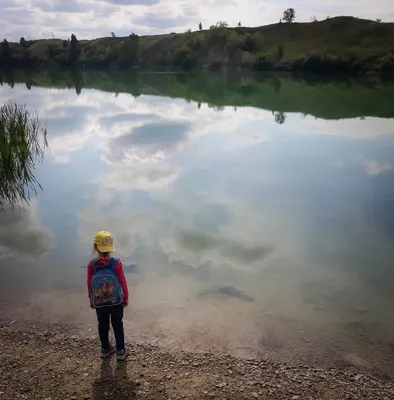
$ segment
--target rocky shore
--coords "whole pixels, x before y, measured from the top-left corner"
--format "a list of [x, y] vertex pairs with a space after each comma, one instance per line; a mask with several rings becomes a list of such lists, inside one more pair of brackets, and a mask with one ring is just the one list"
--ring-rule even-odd
[[283, 400], [346, 399], [369, 399], [390, 400], [394, 398], [394, 386], [393, 382], [362, 374], [356, 371], [332, 369], [325, 370], [303, 365], [296, 367], [276, 363], [266, 360], [246, 360], [209, 353], [188, 353], [180, 351], [176, 352], [143, 343], [129, 344], [130, 355], [126, 362], [118, 362], [114, 359], [102, 361], [98, 356], [99, 346], [97, 341], [68, 336], [66, 332], [47, 332], [39, 333], [28, 329], [18, 330], [4, 325], [0, 330], [0, 398], [6, 400], [24, 399], [35, 400], [53, 400], [160, 399], [279, 399]]

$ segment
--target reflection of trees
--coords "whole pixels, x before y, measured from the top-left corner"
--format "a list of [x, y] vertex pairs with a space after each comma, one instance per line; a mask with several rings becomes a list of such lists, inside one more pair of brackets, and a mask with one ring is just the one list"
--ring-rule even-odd
[[216, 112], [220, 112], [224, 111], [225, 107], [223, 106], [216, 105], [214, 104], [208, 103], [208, 107], [213, 109]]
[[278, 111], [279, 112], [275, 112], [275, 122], [280, 125], [285, 123], [286, 119], [286, 114], [284, 112]]
[[27, 110], [25, 106], [21, 106], [9, 101], [0, 108], [0, 208], [3, 208], [6, 202], [13, 205], [20, 201], [28, 202], [30, 198], [31, 192], [36, 193], [37, 187], [42, 188], [33, 174], [36, 161], [42, 161], [45, 149], [47, 146], [46, 131], [41, 125], [36, 115], [31, 115]]

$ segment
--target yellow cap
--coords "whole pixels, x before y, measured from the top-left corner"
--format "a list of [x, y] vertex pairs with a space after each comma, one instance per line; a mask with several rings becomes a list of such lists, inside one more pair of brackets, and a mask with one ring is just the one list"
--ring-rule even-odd
[[94, 238], [94, 242], [101, 253], [111, 252], [115, 252], [115, 248], [113, 244], [113, 236], [108, 232], [104, 231], [101, 231], [96, 234]]

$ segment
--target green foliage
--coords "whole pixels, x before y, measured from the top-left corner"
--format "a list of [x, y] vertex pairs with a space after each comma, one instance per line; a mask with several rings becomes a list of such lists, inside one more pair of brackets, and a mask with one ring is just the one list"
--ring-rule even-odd
[[283, 59], [284, 53], [284, 51], [283, 46], [279, 45], [281, 46], [278, 46], [277, 50], [277, 54], [278, 58], [279, 61]]
[[192, 49], [185, 44], [183, 44], [183, 45], [176, 49], [175, 50], [173, 56], [173, 61], [175, 65], [184, 69], [189, 69], [193, 68], [197, 64], [197, 60], [195, 55], [194, 54]]
[[32, 192], [36, 193], [37, 187], [42, 188], [33, 174], [36, 161], [43, 159], [44, 151], [47, 146], [46, 131], [41, 125], [36, 115], [30, 115], [25, 106], [21, 106], [11, 102], [3, 105], [0, 109], [0, 208], [3, 208], [6, 203], [13, 205], [21, 201], [28, 202]]
[[185, 34], [185, 40], [186, 46], [192, 49], [197, 51], [201, 49], [203, 47], [204, 41], [204, 34], [199, 32], [191, 33], [193, 32], [189, 32]]
[[215, 24], [217, 25], [212, 25], [210, 28], [210, 30], [219, 29], [223, 29], [228, 28], [228, 23], [225, 21], [219, 21]]
[[378, 69], [384, 72], [390, 72], [394, 71], [394, 54], [389, 54], [384, 57], [382, 57], [379, 64]]
[[1, 61], [6, 63], [10, 61], [11, 60], [12, 52], [10, 45], [6, 39], [5, 38], [3, 42], [2, 42], [0, 50], [1, 50]]
[[243, 47], [244, 43], [244, 37], [241, 35], [236, 35], [231, 35], [228, 39], [225, 48], [226, 53], [231, 57], [233, 56], [235, 52], [236, 52]]
[[245, 68], [251, 68], [255, 65], [256, 61], [256, 56], [252, 54], [246, 52], [242, 55], [241, 62], [241, 66]]
[[111, 63], [115, 63], [119, 61], [119, 48], [116, 46], [111, 46], [110, 48], [109, 46], [108, 52], [106, 58], [107, 61]]
[[255, 62], [252, 68], [259, 71], [270, 70], [274, 69], [274, 64], [272, 60], [272, 58], [273, 58], [271, 54], [259, 53], [256, 56]]
[[226, 43], [230, 35], [227, 22], [223, 21], [218, 21], [215, 26], [211, 26], [210, 29], [211, 30], [210, 41], [212, 45], [216, 45], [225, 46]]
[[121, 67], [133, 66], [138, 64], [139, 52], [139, 36], [133, 33], [128, 38], [124, 40], [120, 47], [119, 54], [119, 63]]
[[292, 8], [288, 8], [288, 9], [284, 11], [283, 15], [283, 19], [286, 23], [290, 23], [294, 21], [296, 17], [296, 13], [294, 9]]
[[243, 37], [243, 39], [242, 50], [253, 53], [254, 52], [257, 50], [256, 42], [255, 38], [256, 39], [255, 35], [249, 34], [251, 33], [246, 33]]
[[68, 58], [69, 62], [73, 64], [78, 62], [81, 52], [81, 46], [79, 42], [74, 34], [73, 35], [72, 33], [71, 38], [69, 53]]

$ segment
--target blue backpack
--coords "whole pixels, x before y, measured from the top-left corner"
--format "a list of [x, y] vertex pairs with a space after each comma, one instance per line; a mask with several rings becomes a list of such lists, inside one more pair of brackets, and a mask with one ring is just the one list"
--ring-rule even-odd
[[96, 308], [119, 305], [123, 302], [124, 294], [117, 275], [115, 271], [115, 266], [120, 259], [111, 258], [106, 267], [97, 267], [97, 260], [92, 260], [90, 263], [94, 270], [94, 273], [91, 282], [91, 290], [92, 288], [91, 299], [92, 305]]

